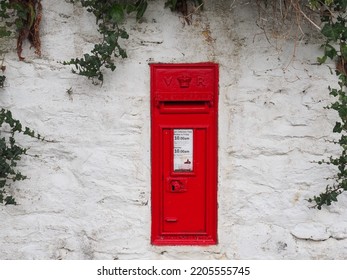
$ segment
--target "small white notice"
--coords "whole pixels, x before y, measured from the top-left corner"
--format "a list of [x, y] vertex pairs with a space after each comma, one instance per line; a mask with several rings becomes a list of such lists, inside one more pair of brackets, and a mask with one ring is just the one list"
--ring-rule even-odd
[[188, 172], [193, 170], [193, 129], [174, 129], [174, 146], [174, 171], [177, 171]]

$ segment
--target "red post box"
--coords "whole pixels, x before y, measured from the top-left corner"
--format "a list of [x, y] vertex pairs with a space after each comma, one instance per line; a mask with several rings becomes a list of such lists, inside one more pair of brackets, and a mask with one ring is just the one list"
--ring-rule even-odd
[[217, 126], [218, 106], [218, 65], [213, 63], [198, 63], [194, 64], [151, 64], [151, 151], [152, 173], [152, 193], [151, 197], [152, 215], [152, 231], [151, 242], [155, 245], [211, 245], [217, 243], [217, 138], [218, 130]]

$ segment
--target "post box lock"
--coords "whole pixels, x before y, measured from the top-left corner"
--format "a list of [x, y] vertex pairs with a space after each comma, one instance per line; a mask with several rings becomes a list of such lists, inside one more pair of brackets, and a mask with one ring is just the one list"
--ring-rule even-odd
[[186, 180], [170, 179], [169, 180], [169, 192], [173, 192], [178, 193], [185, 192], [187, 191], [186, 184]]

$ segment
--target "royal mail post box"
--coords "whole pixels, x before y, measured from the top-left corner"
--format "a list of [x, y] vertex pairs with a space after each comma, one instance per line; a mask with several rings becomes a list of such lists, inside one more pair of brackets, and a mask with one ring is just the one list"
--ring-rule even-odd
[[151, 148], [152, 182], [151, 204], [152, 208], [152, 231], [151, 242], [155, 245], [209, 245], [217, 243], [217, 139], [218, 91], [218, 65], [213, 63], [199, 63], [197, 64], [151, 64]]

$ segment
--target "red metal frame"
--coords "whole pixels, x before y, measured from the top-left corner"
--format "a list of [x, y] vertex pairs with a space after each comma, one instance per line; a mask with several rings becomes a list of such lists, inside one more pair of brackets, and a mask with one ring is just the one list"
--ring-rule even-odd
[[[151, 204], [152, 210], [151, 243], [155, 245], [212, 245], [217, 243], [217, 177], [218, 129], [217, 125], [218, 109], [218, 65], [213, 63], [196, 63], [192, 64], [151, 64], [151, 144], [152, 180]], [[186, 169], [174, 170], [174, 162], [179, 166], [193, 166]], [[179, 145], [187, 145], [184, 149], [176, 149], [178, 154], [174, 154], [174, 149]], [[179, 157], [187, 153], [187, 162], [181, 162]], [[184, 140], [174, 140], [174, 132]]]

